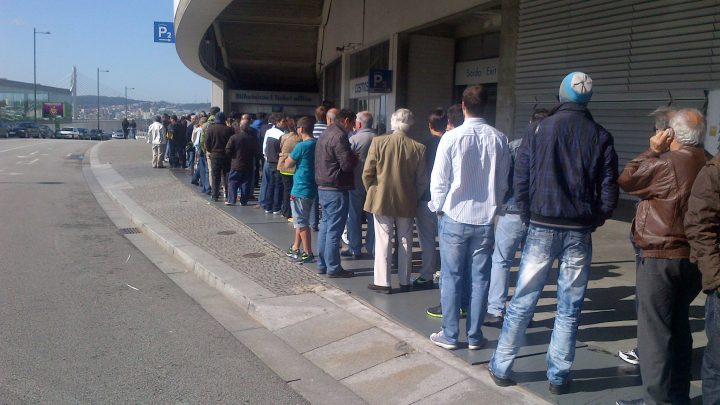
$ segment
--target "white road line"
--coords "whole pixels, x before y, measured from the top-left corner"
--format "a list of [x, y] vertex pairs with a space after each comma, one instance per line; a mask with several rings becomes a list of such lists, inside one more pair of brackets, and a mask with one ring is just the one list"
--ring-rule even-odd
[[30, 155], [34, 155], [38, 153], [40, 151], [36, 151], [29, 154]]
[[[20, 149], [33, 147], [37, 147], [37, 144], [28, 144], [30, 145], [25, 145], [13, 148], [6, 149], [2, 150], [0, 150], [0, 153], [8, 152], [14, 150]], [[57, 143], [60, 141], [50, 141], [42, 143], [45, 145]]]
[[27, 162], [25, 163], [29, 165], [33, 164], [39, 160], [38, 158], [35, 159], [31, 161]]
[[22, 159], [28, 158], [30, 156], [16, 156], [17, 158]]
[[14, 176], [23, 175], [23, 173], [19, 173], [13, 172], [8, 174], [11, 176]]

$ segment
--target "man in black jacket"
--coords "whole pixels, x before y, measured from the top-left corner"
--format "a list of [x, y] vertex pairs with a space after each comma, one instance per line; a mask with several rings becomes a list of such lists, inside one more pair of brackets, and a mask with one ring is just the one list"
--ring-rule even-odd
[[170, 164], [171, 168], [185, 167], [186, 164], [185, 159], [185, 150], [186, 138], [185, 134], [186, 130], [186, 125], [179, 121], [177, 115], [172, 115], [170, 118], [170, 125], [168, 131], [172, 133], [172, 137], [170, 140], [170, 149], [171, 153], [170, 158]]
[[239, 132], [233, 135], [227, 144], [225, 149], [227, 157], [231, 160], [231, 166], [227, 181], [228, 185], [227, 197], [226, 205], [234, 205], [237, 198], [237, 191], [240, 187], [240, 205], [246, 206], [252, 193], [253, 179], [253, 170], [255, 166], [255, 162], [260, 156], [259, 144], [255, 135], [251, 135], [247, 129], [248, 125], [241, 125]]
[[222, 112], [218, 112], [215, 117], [215, 122], [208, 126], [205, 142], [205, 150], [210, 154], [210, 158], [212, 162], [212, 200], [217, 202], [219, 199], [220, 181], [222, 181], [226, 196], [228, 190], [227, 177], [230, 167], [230, 162], [225, 151], [226, 146], [233, 133], [233, 129], [226, 125], [226, 115]]

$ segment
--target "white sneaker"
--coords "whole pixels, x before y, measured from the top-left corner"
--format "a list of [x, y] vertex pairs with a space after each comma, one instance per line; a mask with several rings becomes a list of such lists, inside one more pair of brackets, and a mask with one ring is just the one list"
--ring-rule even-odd
[[633, 365], [639, 365], [639, 356], [637, 352], [637, 348], [634, 348], [628, 351], [619, 351], [618, 354], [619, 357], [626, 362]]

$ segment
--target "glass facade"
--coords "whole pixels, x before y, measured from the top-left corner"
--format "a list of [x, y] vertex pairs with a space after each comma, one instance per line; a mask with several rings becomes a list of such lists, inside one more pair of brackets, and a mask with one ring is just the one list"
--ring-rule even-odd
[[[10, 122], [33, 120], [35, 116], [34, 109], [34, 87], [32, 83], [27, 83], [4, 80], [0, 79], [0, 120]], [[64, 104], [64, 117], [58, 117], [61, 122], [67, 121], [70, 122], [72, 117], [71, 106], [71, 94], [69, 90], [38, 85], [37, 88], [37, 113], [38, 121], [50, 121], [50, 118], [43, 118], [42, 109], [43, 103], [47, 102]]]

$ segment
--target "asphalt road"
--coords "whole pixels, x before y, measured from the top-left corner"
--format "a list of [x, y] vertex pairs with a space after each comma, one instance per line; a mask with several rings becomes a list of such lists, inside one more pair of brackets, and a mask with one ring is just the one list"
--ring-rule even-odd
[[66, 140], [9, 140], [0, 140], [0, 403], [263, 403], [272, 404], [305, 403], [303, 399], [159, 270], [119, 233], [91, 194], [82, 173], [82, 156], [94, 142]]

